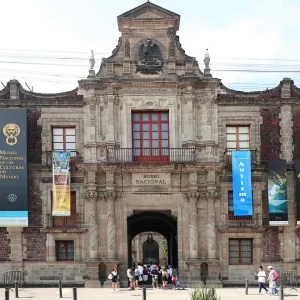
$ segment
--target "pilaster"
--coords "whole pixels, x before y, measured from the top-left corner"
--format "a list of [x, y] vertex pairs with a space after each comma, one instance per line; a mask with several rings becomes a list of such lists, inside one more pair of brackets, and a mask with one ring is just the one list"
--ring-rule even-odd
[[280, 120], [281, 148], [281, 158], [287, 161], [288, 162], [292, 162], [293, 156], [293, 131], [292, 116], [291, 105], [282, 105], [281, 107]]

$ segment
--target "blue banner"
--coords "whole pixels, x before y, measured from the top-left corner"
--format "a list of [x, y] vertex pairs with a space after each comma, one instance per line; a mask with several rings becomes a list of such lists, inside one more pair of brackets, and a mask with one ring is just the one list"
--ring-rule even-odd
[[251, 155], [250, 150], [238, 150], [236, 151], [232, 151], [232, 163], [233, 185], [233, 198], [234, 212], [234, 216], [253, 216], [252, 195], [251, 167]]

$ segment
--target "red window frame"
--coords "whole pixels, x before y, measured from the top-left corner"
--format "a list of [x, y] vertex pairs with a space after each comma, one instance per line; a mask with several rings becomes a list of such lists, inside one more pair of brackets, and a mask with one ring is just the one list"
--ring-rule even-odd
[[[76, 202], [76, 193], [75, 191], [71, 191], [71, 205], [70, 209], [71, 215], [69, 216], [53, 216], [52, 219], [53, 228], [76, 228], [77, 226], [77, 221]], [[53, 195], [51, 191], [51, 208], [52, 206], [52, 195]]]
[[74, 261], [74, 241], [72, 240], [57, 240], [56, 243], [56, 260], [59, 261]]
[[[252, 265], [253, 263], [253, 239], [229, 239], [229, 264], [232, 265]], [[250, 247], [250, 252], [249, 250]]]
[[169, 111], [132, 111], [132, 125], [133, 161], [169, 161]]
[[[73, 126], [65, 126], [61, 127], [52, 127], [52, 151], [70, 151], [71, 153], [71, 159], [70, 163], [71, 165], [76, 163], [76, 158], [77, 154], [76, 149], [76, 128]], [[62, 129], [63, 133], [62, 135], [58, 134], [54, 134], [55, 129]], [[62, 141], [58, 142], [55, 142], [55, 136], [60, 137], [58, 136], [62, 136], [63, 137]], [[75, 134], [67, 134], [67, 132], [65, 132], [69, 129], [73, 129], [75, 130]], [[68, 136], [71, 137], [75, 137], [75, 142], [66, 141]], [[66, 147], [68, 143], [70, 144], [74, 144], [74, 146], [71, 150], [69, 147]], [[62, 144], [63, 147], [60, 147], [56, 148], [55, 145], [56, 144]]]

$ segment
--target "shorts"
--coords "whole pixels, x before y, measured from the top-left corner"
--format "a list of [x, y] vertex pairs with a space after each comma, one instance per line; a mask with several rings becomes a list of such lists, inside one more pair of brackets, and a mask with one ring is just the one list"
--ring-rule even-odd
[[116, 278], [113, 278], [112, 281], [114, 283], [118, 282]]
[[176, 286], [176, 281], [172, 281], [172, 286]]
[[162, 279], [162, 281], [168, 281], [168, 280], [167, 276], [163, 276]]
[[139, 280], [139, 276], [135, 276], [135, 280]]
[[134, 282], [135, 281], [135, 277], [134, 276], [130, 276], [129, 279], [130, 282]]
[[158, 282], [158, 277], [154, 277], [153, 275], [152, 280], [153, 284], [154, 283]]

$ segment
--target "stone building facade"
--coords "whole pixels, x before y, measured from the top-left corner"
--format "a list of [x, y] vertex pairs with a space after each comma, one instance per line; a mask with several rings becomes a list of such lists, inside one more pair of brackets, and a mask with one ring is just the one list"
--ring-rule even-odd
[[[145, 232], [156, 232], [164, 236], [168, 242], [168, 262], [176, 268], [182, 281], [205, 281], [217, 286], [237, 282], [246, 276], [251, 276], [260, 264], [271, 264], [275, 267], [300, 271], [300, 231], [295, 224], [295, 172], [293, 160], [300, 158], [300, 92], [291, 79], [284, 78], [275, 89], [249, 93], [230, 90], [211, 74], [209, 53], [204, 56], [205, 69], [201, 71], [196, 60], [185, 53], [176, 34], [180, 24], [180, 16], [149, 2], [118, 16], [118, 23], [121, 34], [118, 44], [110, 57], [103, 59], [98, 74], [94, 70], [94, 56], [90, 61], [91, 65], [87, 79], [79, 81], [78, 89], [60, 94], [40, 94], [27, 91], [14, 79], [0, 92], [0, 108], [28, 108], [28, 172], [29, 228], [0, 228], [0, 282], [5, 271], [22, 270], [26, 284], [52, 284], [54, 279], [95, 288], [106, 281], [109, 270], [118, 267], [122, 285], [126, 285], [126, 268], [132, 263], [131, 244], [134, 237]], [[244, 147], [252, 151], [253, 217], [239, 219], [232, 215], [230, 200], [232, 188], [231, 156], [228, 150], [228, 128], [244, 131]], [[52, 168], [51, 153], [55, 148], [55, 128], [63, 138], [62, 150], [72, 150], [71, 186], [72, 194], [71, 217], [51, 217]], [[289, 226], [268, 226], [267, 159], [285, 159], [288, 164], [288, 204]], [[245, 241], [249, 260], [245, 263], [231, 263], [230, 241], [236, 242], [238, 247]], [[67, 139], [73, 143], [68, 146]]]

